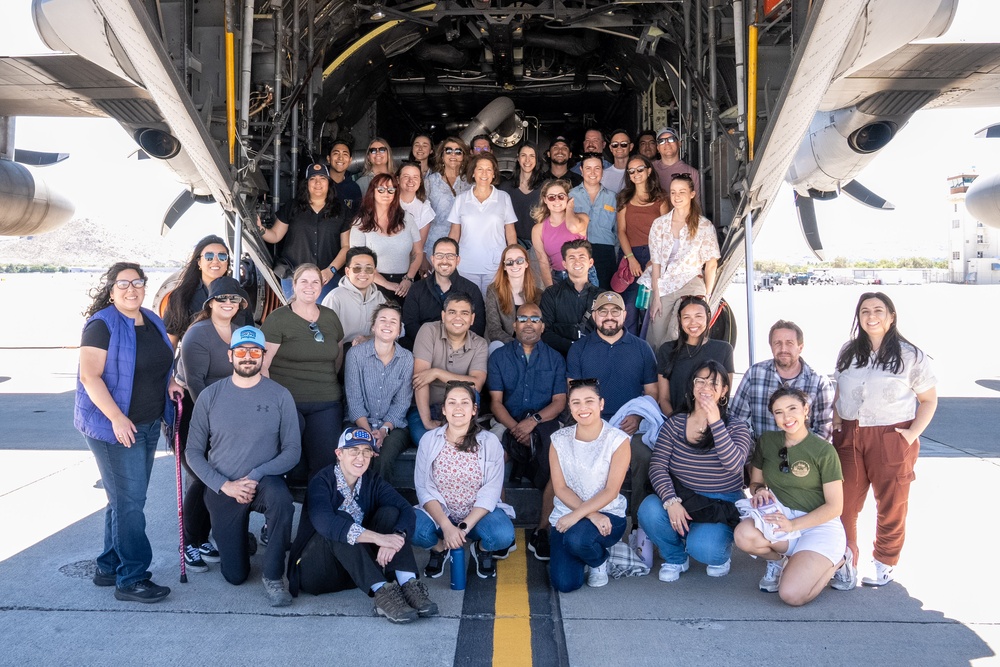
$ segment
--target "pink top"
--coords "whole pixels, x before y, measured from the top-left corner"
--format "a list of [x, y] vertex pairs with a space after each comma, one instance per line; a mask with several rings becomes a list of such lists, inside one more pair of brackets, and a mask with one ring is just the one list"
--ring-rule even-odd
[[459, 522], [465, 519], [474, 507], [478, 492], [483, 485], [483, 474], [476, 452], [460, 452], [452, 443], [446, 443], [432, 465], [432, 475], [435, 483], [444, 499], [449, 512], [449, 518], [454, 522]]
[[565, 223], [557, 226], [552, 226], [548, 217], [542, 223], [542, 242], [544, 251], [548, 257], [552, 270], [557, 271], [565, 271], [561, 251], [563, 244], [572, 240], [585, 239], [585, 235], [577, 234], [570, 232]]

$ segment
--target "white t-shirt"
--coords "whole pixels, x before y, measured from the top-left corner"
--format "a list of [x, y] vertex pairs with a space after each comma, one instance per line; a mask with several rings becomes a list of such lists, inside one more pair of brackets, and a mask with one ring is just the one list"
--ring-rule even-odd
[[[557, 452], [560, 467], [567, 486], [584, 502], [596, 495], [606, 487], [608, 479], [612, 457], [620, 446], [628, 446], [629, 435], [618, 429], [605, 422], [598, 438], [591, 442], [582, 442], [575, 438], [576, 426], [568, 427], [555, 432], [551, 437], [551, 445]], [[624, 496], [621, 493], [600, 511], [624, 518], [627, 504]], [[559, 519], [572, 511], [556, 496], [553, 511], [549, 518], [550, 525], [555, 526]]]
[[416, 224], [410, 220], [406, 220], [404, 215], [404, 229], [390, 237], [378, 231], [362, 233], [355, 224], [350, 228], [350, 247], [366, 246], [377, 254], [377, 268], [380, 274], [398, 274], [408, 272], [414, 243], [419, 242], [420, 238]]
[[408, 203], [400, 200], [400, 205], [403, 210], [407, 222], [412, 221], [415, 225], [418, 231], [420, 231], [434, 220], [435, 216], [435, 212], [428, 201], [422, 201], [415, 197], [412, 201]]
[[505, 225], [513, 225], [517, 220], [509, 195], [493, 186], [491, 194], [484, 202], [480, 202], [473, 194], [473, 189], [463, 192], [457, 196], [448, 218], [449, 223], [460, 225], [462, 230], [460, 243], [463, 269], [476, 274], [488, 274], [496, 271], [503, 251], [507, 244], [505, 233]]
[[937, 382], [932, 370], [929, 357], [908, 344], [901, 342], [902, 369], [896, 374], [874, 367], [875, 354], [873, 353], [867, 366], [858, 369], [853, 365], [843, 371], [836, 371], [833, 375], [838, 387], [837, 413], [842, 419], [859, 421], [859, 426], [885, 426], [912, 420], [915, 416], [917, 402], [916, 395], [932, 389]]
[[602, 186], [615, 193], [620, 192], [624, 186], [625, 168], [619, 169], [613, 166], [606, 167], [603, 171], [603, 175], [601, 181]]

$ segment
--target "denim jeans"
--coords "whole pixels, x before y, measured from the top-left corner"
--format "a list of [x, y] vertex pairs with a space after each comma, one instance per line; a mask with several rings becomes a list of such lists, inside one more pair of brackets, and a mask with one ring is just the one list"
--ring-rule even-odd
[[[487, 551], [495, 551], [505, 548], [514, 542], [515, 535], [512, 521], [502, 509], [496, 507], [492, 512], [481, 518], [467, 535], [468, 543], [479, 541], [481, 549]], [[434, 547], [443, 536], [443, 532], [436, 525], [427, 513], [421, 509], [416, 512], [416, 526], [413, 541], [414, 546], [429, 549]]]
[[[689, 555], [697, 561], [707, 565], [721, 565], [730, 559], [733, 541], [734, 530], [725, 523], [705, 523], [689, 522], [689, 534], [682, 538], [671, 526], [669, 515], [658, 496], [654, 494], [645, 498], [638, 511], [639, 524], [659, 550], [666, 563], [683, 564]], [[704, 497], [734, 502], [745, 496], [739, 491], [726, 493], [697, 492]]]
[[94, 454], [108, 500], [105, 512], [104, 539], [104, 550], [96, 560], [98, 571], [109, 574], [116, 573], [116, 587], [125, 588], [150, 577], [149, 567], [152, 559], [151, 546], [145, 531], [146, 525], [144, 506], [160, 430], [160, 419], [155, 421], [136, 425], [135, 442], [130, 448], [118, 443], [107, 442], [85, 436], [88, 446]]
[[554, 528], [549, 531], [551, 554], [549, 566], [549, 574], [552, 585], [558, 592], [570, 592], [581, 588], [584, 582], [585, 566], [596, 567], [601, 565], [608, 559], [608, 549], [623, 537], [627, 519], [601, 512], [611, 520], [611, 530], [609, 535], [603, 537], [592, 522], [584, 517], [563, 534]]
[[[636, 299], [639, 289], [638, 283], [634, 280], [621, 294], [626, 308], [626, 318], [624, 329], [635, 335], [639, 335], [642, 322], [642, 312], [636, 306]], [[648, 245], [632, 246], [632, 254], [643, 270], [650, 260], [650, 254]], [[619, 250], [618, 254], [619, 264], [624, 256]], [[654, 353], [658, 351], [654, 349]]]
[[[418, 447], [423, 436], [429, 431], [424, 425], [418, 410], [415, 406], [409, 409], [407, 413], [407, 424], [410, 437], [414, 445]], [[432, 419], [442, 420], [441, 404], [431, 404], [430, 409]]]

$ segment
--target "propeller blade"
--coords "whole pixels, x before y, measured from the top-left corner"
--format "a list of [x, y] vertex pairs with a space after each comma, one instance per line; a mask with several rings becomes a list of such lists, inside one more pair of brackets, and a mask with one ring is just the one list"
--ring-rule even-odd
[[803, 196], [796, 192], [794, 195], [795, 199], [796, 210], [805, 241], [816, 257], [822, 261], [825, 261], [823, 245], [818, 232], [818, 226], [813, 199], [809, 197]]
[[161, 236], [165, 236], [194, 203], [209, 203], [215, 201], [211, 195], [197, 196], [186, 190], [178, 195], [165, 213], [161, 227]]
[[895, 210], [894, 205], [871, 191], [854, 179], [841, 187], [842, 191], [857, 202], [878, 210]]
[[14, 154], [14, 161], [23, 164], [39, 167], [48, 166], [62, 161], [70, 157], [70, 154], [60, 153], [44, 152], [21, 149], [15, 149]]

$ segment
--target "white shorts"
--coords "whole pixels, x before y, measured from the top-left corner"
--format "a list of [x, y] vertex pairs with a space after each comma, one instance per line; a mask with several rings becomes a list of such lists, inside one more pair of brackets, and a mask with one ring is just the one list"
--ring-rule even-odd
[[[788, 558], [801, 551], [813, 551], [827, 558], [835, 566], [843, 560], [847, 544], [845, 531], [839, 516], [835, 518], [817, 526], [803, 530], [801, 536], [788, 541], [789, 546], [785, 554]], [[788, 508], [789, 518], [794, 519], [805, 515], [808, 513]]]

